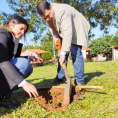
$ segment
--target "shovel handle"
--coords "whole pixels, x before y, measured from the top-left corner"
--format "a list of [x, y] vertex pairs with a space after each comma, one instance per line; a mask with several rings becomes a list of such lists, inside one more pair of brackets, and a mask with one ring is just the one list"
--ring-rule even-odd
[[86, 89], [104, 89], [104, 86], [78, 86], [75, 88]]
[[[63, 62], [62, 67], [64, 71], [67, 82], [67, 84], [65, 86], [64, 98], [64, 102], [63, 105], [65, 106], [69, 105], [70, 101], [71, 93], [72, 88], [71, 81], [70, 77], [69, 77], [65, 63], [64, 64]], [[61, 40], [59, 39], [56, 41], [56, 45], [55, 45], [60, 55], [61, 47]]]

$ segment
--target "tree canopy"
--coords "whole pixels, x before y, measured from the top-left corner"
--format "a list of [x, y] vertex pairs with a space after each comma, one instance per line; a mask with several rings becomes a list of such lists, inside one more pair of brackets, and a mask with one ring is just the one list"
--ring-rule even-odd
[[[51, 2], [64, 3], [69, 4], [72, 6], [84, 15], [90, 23], [91, 25], [91, 30], [92, 30], [99, 25], [100, 25], [100, 30], [104, 30], [105, 33], [108, 33], [108, 29], [110, 26], [114, 26], [114, 27], [118, 28], [118, 4], [117, 0], [81, 0], [52, 0], [54, 1], [48, 0], [51, 4]], [[34, 34], [34, 40], [36, 40], [40, 39], [41, 36], [44, 35], [44, 32], [47, 31], [47, 25], [46, 25], [44, 20], [38, 15], [36, 8], [37, 3], [42, 1], [40, 0], [5, 0], [9, 3], [9, 7], [17, 14], [21, 15], [27, 19], [30, 25], [29, 32], [33, 32]], [[1, 19], [7, 19], [9, 16], [10, 18], [12, 14], [2, 13], [3, 14], [3, 18]], [[96, 34], [92, 34], [90, 30], [89, 36], [91, 37], [95, 35]]]
[[[92, 37], [96, 34], [92, 34], [92, 30], [98, 26], [98, 25], [100, 26], [100, 30], [103, 30], [107, 35], [108, 31], [108, 28], [112, 26], [118, 28], [118, 1], [116, 0], [52, 0], [48, 0], [48, 2], [52, 3], [52, 2], [69, 4], [70, 5], [76, 9], [85, 16], [88, 21], [90, 22], [91, 28], [90, 32], [89, 33], [89, 37]], [[37, 40], [40, 40], [40, 49], [43, 49], [54, 53], [54, 58], [55, 56], [55, 51], [53, 47], [52, 38], [48, 29], [46, 23], [38, 14], [36, 9], [37, 3], [41, 2], [41, 0], [6, 0], [9, 5], [9, 6], [14, 12], [14, 14], [9, 14], [4, 12], [0, 14], [0, 23], [9, 18], [13, 15], [16, 14], [23, 16], [28, 21], [29, 25], [29, 29], [28, 31], [33, 33], [34, 35], [33, 39], [30, 40], [33, 40], [35, 42], [37, 42]], [[106, 41], [112, 38], [107, 37], [107, 40], [100, 39], [96, 41], [94, 39], [89, 46], [91, 47], [91, 52], [92, 56], [94, 56], [99, 53], [103, 52], [108, 53], [110, 53], [111, 50], [110, 49], [111, 44], [118, 45], [118, 35], [117, 35], [110, 41]], [[26, 48], [28, 47], [24, 47], [24, 49]]]
[[112, 52], [111, 47], [114, 46], [118, 46], [118, 37], [116, 34], [115, 36], [111, 35], [105, 35], [107, 36], [103, 36], [97, 39], [93, 40], [91, 40], [90, 44], [89, 42], [90, 53], [92, 57], [94, 57], [98, 55], [99, 54], [104, 53], [105, 55], [110, 54], [110, 56]]

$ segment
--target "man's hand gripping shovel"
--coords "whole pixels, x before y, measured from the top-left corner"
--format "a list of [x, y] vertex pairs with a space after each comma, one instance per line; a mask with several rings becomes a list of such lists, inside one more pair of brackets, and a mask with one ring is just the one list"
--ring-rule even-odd
[[[65, 86], [64, 99], [63, 105], [65, 106], [69, 105], [71, 96], [72, 87], [71, 83], [71, 79], [69, 75], [68, 74], [67, 69], [65, 63], [63, 63], [62, 67], [64, 71], [67, 82], [67, 84]], [[59, 38], [56, 42], [56, 45], [55, 45], [60, 55], [61, 47], [61, 41]]]

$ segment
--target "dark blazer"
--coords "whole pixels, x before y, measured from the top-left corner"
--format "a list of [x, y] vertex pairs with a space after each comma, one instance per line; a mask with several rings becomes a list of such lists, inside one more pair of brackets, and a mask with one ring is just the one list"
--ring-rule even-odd
[[4, 29], [0, 29], [0, 94], [6, 93], [7, 92], [12, 89], [12, 88], [20, 83], [24, 80], [23, 76], [19, 73], [15, 67], [11, 64], [9, 60], [13, 58], [13, 57], [17, 57], [21, 55], [20, 54], [22, 48], [22, 44], [19, 44], [18, 46], [14, 43], [12, 34], [6, 30]]

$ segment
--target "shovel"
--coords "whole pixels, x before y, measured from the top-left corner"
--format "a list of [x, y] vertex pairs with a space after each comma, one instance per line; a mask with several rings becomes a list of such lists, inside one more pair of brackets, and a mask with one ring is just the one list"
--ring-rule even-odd
[[[67, 82], [67, 84], [65, 86], [64, 96], [64, 100], [63, 104], [64, 106], [68, 106], [70, 102], [71, 93], [72, 89], [71, 79], [67, 71], [67, 69], [65, 63], [63, 63], [62, 67], [64, 71]], [[61, 40], [57, 40], [56, 43], [56, 45], [55, 45], [60, 55], [61, 47]]]

